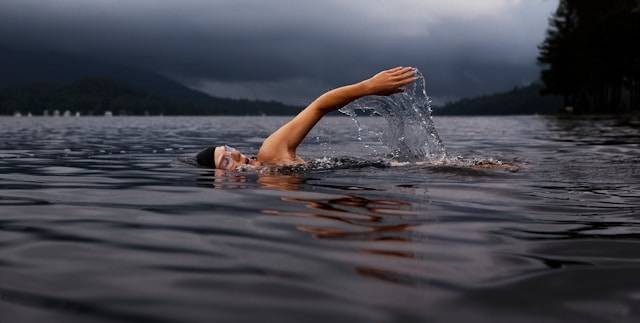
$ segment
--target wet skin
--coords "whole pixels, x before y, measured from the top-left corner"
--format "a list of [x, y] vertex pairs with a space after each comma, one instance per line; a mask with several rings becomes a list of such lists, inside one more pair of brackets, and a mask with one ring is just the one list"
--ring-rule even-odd
[[296, 150], [299, 145], [319, 120], [328, 113], [338, 109], [355, 100], [364, 96], [373, 95], [385, 96], [403, 92], [403, 87], [417, 80], [415, 68], [410, 67], [398, 67], [382, 71], [370, 78], [354, 84], [344, 86], [328, 91], [316, 99], [291, 120], [266, 138], [261, 146], [255, 159], [250, 159], [236, 150], [228, 146], [218, 146], [214, 151], [214, 160], [217, 169], [234, 170], [239, 166], [248, 164], [256, 166], [261, 165], [273, 165], [277, 166], [301, 164], [305, 162], [297, 155]]
[[257, 166], [261, 164], [256, 160], [248, 157], [241, 153], [237, 150], [229, 146], [223, 145], [215, 148], [214, 153], [214, 159], [216, 168], [220, 169], [229, 170], [233, 170], [242, 165], [250, 165]]

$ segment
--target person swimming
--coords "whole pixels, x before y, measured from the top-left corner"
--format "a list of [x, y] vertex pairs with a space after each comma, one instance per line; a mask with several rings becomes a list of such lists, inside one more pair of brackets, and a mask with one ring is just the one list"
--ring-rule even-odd
[[196, 158], [198, 164], [205, 167], [227, 170], [234, 170], [243, 165], [262, 166], [284, 166], [301, 164], [305, 162], [296, 153], [297, 148], [309, 132], [323, 116], [332, 111], [337, 110], [355, 100], [365, 96], [372, 95], [386, 96], [405, 91], [403, 87], [414, 82], [417, 78], [415, 69], [411, 67], [396, 67], [378, 73], [372, 77], [357, 83], [340, 87], [329, 91], [321, 95], [296, 116], [273, 133], [263, 142], [256, 157], [251, 159], [230, 146], [225, 145], [208, 147], [197, 153]]

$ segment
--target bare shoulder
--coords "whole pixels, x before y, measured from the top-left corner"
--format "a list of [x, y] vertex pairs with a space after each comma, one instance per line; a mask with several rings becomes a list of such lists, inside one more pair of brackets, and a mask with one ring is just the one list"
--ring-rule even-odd
[[283, 166], [296, 165], [305, 163], [305, 161], [301, 158], [296, 155], [295, 152], [291, 152], [278, 146], [274, 147], [269, 145], [263, 145], [258, 153], [257, 157], [256, 157], [259, 162], [264, 165], [270, 165]]

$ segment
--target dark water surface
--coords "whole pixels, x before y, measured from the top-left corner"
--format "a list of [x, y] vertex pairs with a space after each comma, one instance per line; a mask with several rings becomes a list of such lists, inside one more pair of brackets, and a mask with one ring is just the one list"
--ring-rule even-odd
[[[254, 172], [222, 173], [196, 168], [180, 160], [209, 144], [227, 143], [254, 154], [262, 139], [286, 119], [269, 117], [117, 118], [0, 118], [0, 322], [555, 322], [640, 322], [640, 122], [618, 119], [560, 119], [549, 117], [435, 118], [449, 155], [517, 163], [519, 172], [459, 166], [352, 164], [298, 172], [263, 175]], [[322, 121], [299, 152], [307, 161], [325, 157], [350, 156], [373, 162], [386, 151], [371, 137], [359, 142], [351, 119], [334, 117]]]

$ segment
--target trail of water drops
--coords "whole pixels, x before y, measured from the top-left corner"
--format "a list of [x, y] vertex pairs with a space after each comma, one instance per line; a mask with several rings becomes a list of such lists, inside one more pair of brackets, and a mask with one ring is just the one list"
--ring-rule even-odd
[[431, 114], [431, 100], [427, 94], [425, 86], [426, 82], [423, 74], [416, 70], [418, 78], [415, 82], [406, 87], [404, 92], [389, 96], [368, 96], [357, 100], [338, 110], [351, 117], [354, 121], [358, 130], [357, 139], [362, 142], [363, 126], [358, 118], [359, 114], [365, 113], [382, 116], [387, 121], [387, 126], [378, 138], [390, 148], [394, 159], [402, 161], [436, 161], [444, 159], [447, 155], [445, 147], [434, 124]]

